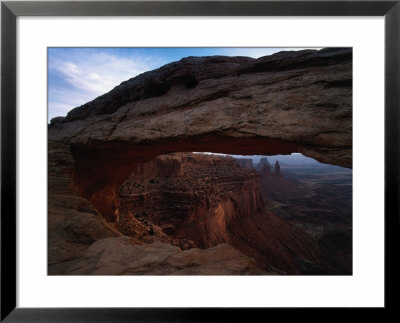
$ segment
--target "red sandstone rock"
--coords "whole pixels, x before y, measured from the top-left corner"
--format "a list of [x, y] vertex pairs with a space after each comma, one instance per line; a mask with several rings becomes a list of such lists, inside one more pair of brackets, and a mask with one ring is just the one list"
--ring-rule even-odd
[[[199, 248], [209, 248], [222, 243], [229, 243], [244, 254], [254, 258], [261, 269], [271, 272], [288, 273], [302, 273], [301, 261], [317, 262], [316, 246], [310, 237], [294, 229], [265, 209], [261, 191], [260, 176], [256, 171], [245, 170], [237, 164], [236, 160], [230, 157], [184, 153], [177, 153], [169, 155], [160, 156], [154, 160], [138, 167], [121, 187], [120, 194], [120, 210], [121, 218], [124, 222], [126, 214], [133, 213], [141, 221], [159, 226], [172, 244], [182, 249]], [[180, 171], [173, 175], [168, 171], [166, 176], [159, 176], [164, 172], [158, 167], [164, 167], [167, 171], [174, 167]], [[140, 237], [137, 233], [119, 229], [125, 234]], [[275, 182], [281, 177], [268, 174], [268, 178]], [[161, 241], [168, 242], [165, 238]]]
[[[49, 139], [53, 146], [49, 152], [49, 205], [49, 272], [63, 272], [68, 264], [81, 257], [88, 245], [97, 240], [108, 236], [120, 234], [113, 223], [106, 223], [103, 217], [112, 222], [118, 222], [120, 211], [119, 188], [137, 166], [163, 154], [180, 151], [207, 151], [242, 154], [283, 154], [299, 152], [325, 162], [351, 167], [352, 123], [352, 49], [325, 49], [320, 51], [284, 52], [256, 60], [242, 57], [231, 58], [227, 57], [187, 58], [125, 82], [108, 93], [70, 112], [66, 118], [58, 118], [49, 125]], [[254, 182], [251, 178], [240, 190], [223, 190], [228, 197], [214, 209], [216, 216], [195, 228], [196, 233], [201, 225], [202, 233], [193, 240], [218, 242], [228, 239], [235, 247], [262, 260], [262, 266], [279, 266], [282, 272], [296, 272], [295, 258], [308, 263], [314, 261], [309, 242], [296, 232], [287, 227], [272, 214], [256, 213], [258, 193], [254, 193]], [[191, 239], [182, 238], [184, 231], [181, 223], [168, 223], [155, 235], [152, 223], [144, 223], [133, 226], [138, 234], [144, 233], [143, 239], [162, 239], [163, 234], [176, 234], [189, 245]], [[200, 210], [209, 210], [220, 197], [211, 194], [214, 200], [207, 198], [196, 212], [203, 220], [208, 215]], [[202, 194], [186, 183], [185, 191], [190, 201], [201, 201]], [[159, 174], [173, 177], [182, 173], [178, 166], [173, 165]], [[228, 221], [233, 214], [241, 214], [234, 222]], [[141, 192], [143, 201], [151, 197]], [[149, 175], [143, 168], [138, 174]], [[202, 223], [193, 218], [191, 224]], [[270, 234], [262, 234], [265, 227]], [[56, 150], [62, 146], [62, 153]], [[231, 227], [226, 222], [235, 223]], [[206, 183], [211, 183], [211, 176]]]
[[[204, 248], [228, 241], [226, 229], [226, 223], [231, 215], [242, 216], [249, 216], [262, 209], [261, 191], [257, 173], [242, 169], [233, 158], [210, 155], [183, 153], [161, 156], [152, 161], [137, 167], [128, 180], [123, 183], [120, 190], [120, 212], [122, 220], [125, 214], [133, 213], [140, 218], [160, 226], [172, 239], [187, 239], [195, 241], [195, 246]], [[179, 172], [172, 175], [169, 171], [161, 177], [160, 174], [165, 173], [162, 169], [168, 170], [178, 165]], [[226, 214], [226, 209], [235, 207], [231, 201], [239, 203], [236, 214], [232, 212]], [[130, 232], [122, 230], [126, 235]]]
[[[314, 50], [283, 52], [257, 59], [241, 57], [190, 57], [143, 74], [125, 82], [108, 93], [72, 111], [63, 119], [58, 118], [49, 125], [49, 139], [62, 140], [71, 145], [76, 164], [74, 183], [81, 195], [89, 199], [108, 220], [114, 221], [118, 207], [117, 190], [134, 168], [134, 164], [149, 161], [158, 155], [180, 151], [210, 151], [234, 154], [255, 154], [266, 155], [299, 152], [325, 162], [351, 167], [352, 145], [352, 49], [325, 49], [318, 51]], [[92, 178], [102, 185], [93, 185]]]
[[117, 236], [122, 235], [112, 225], [108, 224], [102, 216], [88, 200], [80, 196], [73, 190], [72, 177], [74, 162], [68, 146], [59, 142], [49, 141], [48, 148], [48, 256], [48, 270], [49, 274], [63, 274], [68, 266], [75, 260], [83, 255], [88, 246], [97, 240], [112, 236]]

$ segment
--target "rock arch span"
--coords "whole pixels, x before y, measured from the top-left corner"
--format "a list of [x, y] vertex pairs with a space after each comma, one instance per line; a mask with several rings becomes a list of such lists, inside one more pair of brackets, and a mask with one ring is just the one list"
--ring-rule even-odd
[[111, 91], [84, 105], [69, 112], [67, 116], [53, 119], [49, 126], [49, 140], [63, 142], [70, 146], [75, 162], [73, 179], [75, 189], [98, 209], [108, 221], [116, 221], [118, 217], [118, 189], [137, 164], [150, 160], [159, 155], [178, 151], [206, 151], [236, 154], [284, 154], [299, 152], [323, 162], [348, 167], [352, 167], [352, 49], [330, 48], [329, 49], [282, 52], [257, 59], [245, 57], [189, 57], [143, 74], [122, 83]]

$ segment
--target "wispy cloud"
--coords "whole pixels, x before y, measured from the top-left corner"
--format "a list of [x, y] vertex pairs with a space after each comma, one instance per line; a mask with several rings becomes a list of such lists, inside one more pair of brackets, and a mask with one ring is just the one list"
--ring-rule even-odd
[[59, 59], [54, 59], [50, 64], [49, 68], [54, 71], [60, 73], [69, 84], [78, 89], [96, 94], [103, 93], [125, 80], [135, 76], [149, 69], [148, 64], [137, 60], [132, 60], [106, 54], [92, 54], [77, 61], [63, 61]]
[[64, 49], [59, 55], [56, 51], [49, 56], [49, 119], [60, 115], [64, 115], [73, 108], [81, 105], [107, 92], [124, 81], [153, 68], [157, 64], [157, 60], [150, 61], [149, 57], [144, 57], [137, 55], [134, 57], [127, 57], [116, 54], [105, 53], [101, 51], [87, 50], [82, 50], [80, 54], [73, 50], [71, 55], [66, 54]]

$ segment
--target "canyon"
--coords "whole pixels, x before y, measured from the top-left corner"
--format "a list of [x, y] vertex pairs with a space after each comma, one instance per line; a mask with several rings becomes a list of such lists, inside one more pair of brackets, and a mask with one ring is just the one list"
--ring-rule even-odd
[[[49, 274], [335, 274], [352, 272], [344, 265], [336, 270], [328, 258], [322, 255], [319, 240], [297, 222], [284, 215], [277, 199], [268, 200], [269, 188], [278, 185], [278, 191], [296, 191], [294, 182], [285, 177], [278, 164], [265, 177], [247, 161], [239, 161], [232, 158], [190, 153], [211, 151], [225, 154], [268, 155], [298, 152], [324, 162], [351, 168], [352, 126], [352, 49], [330, 48], [331, 49], [282, 52], [257, 59], [242, 57], [189, 57], [142, 74], [121, 84], [108, 93], [69, 112], [67, 116], [52, 119], [48, 127], [49, 148], [48, 185], [49, 203]], [[328, 238], [324, 249], [331, 250], [332, 243]]]
[[[254, 167], [251, 159], [238, 159], [228, 156], [223, 156], [188, 153], [176, 153], [157, 157], [155, 160], [140, 165], [122, 185], [120, 189], [120, 214], [119, 231], [129, 236], [134, 236], [147, 242], [158, 240], [177, 246], [184, 250], [194, 248], [206, 249], [226, 242], [246, 255], [255, 259], [258, 266], [268, 272], [285, 274], [346, 273], [351, 272], [351, 234], [345, 230], [351, 230], [351, 194], [333, 195], [329, 192], [319, 192], [315, 199], [309, 197], [315, 192], [303, 181], [293, 180], [283, 177], [278, 160], [273, 168], [265, 157]], [[344, 200], [345, 207], [339, 208], [340, 199]], [[331, 189], [335, 189], [336, 185], [324, 184]], [[326, 243], [331, 240], [333, 246]], [[318, 230], [319, 235], [314, 234]]]

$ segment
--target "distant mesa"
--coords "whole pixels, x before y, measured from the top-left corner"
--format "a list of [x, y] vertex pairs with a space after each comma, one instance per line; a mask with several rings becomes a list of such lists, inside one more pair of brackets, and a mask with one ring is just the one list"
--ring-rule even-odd
[[261, 177], [270, 177], [268, 176], [282, 177], [282, 176], [278, 159], [275, 163], [274, 169], [275, 170], [271, 171], [271, 165], [269, 162], [267, 157], [262, 157], [259, 162], [255, 167], [255, 169], [259, 172]]
[[257, 166], [256, 165], [256, 170], [261, 171], [264, 167], [268, 167], [270, 170], [270, 166], [271, 166], [267, 158], [268, 157], [262, 157], [259, 162]]

